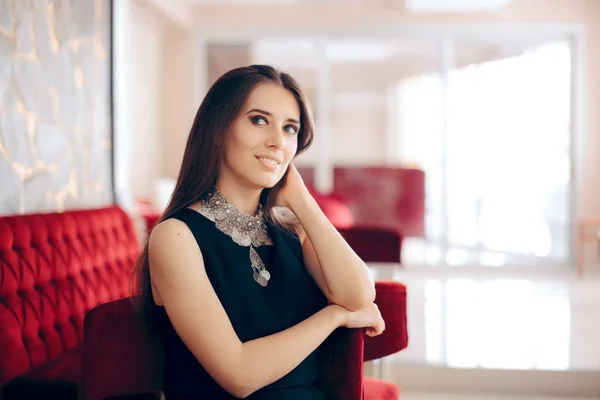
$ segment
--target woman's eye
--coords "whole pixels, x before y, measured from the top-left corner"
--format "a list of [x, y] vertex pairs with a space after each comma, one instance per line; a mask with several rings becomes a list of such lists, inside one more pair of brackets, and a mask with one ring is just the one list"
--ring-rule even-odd
[[294, 125], [289, 125], [285, 127], [285, 131], [290, 134], [297, 134], [298, 132], [298, 128]]
[[266, 118], [265, 118], [261, 116], [255, 116], [251, 118], [252, 122], [258, 125], [266, 125], [267, 123]]

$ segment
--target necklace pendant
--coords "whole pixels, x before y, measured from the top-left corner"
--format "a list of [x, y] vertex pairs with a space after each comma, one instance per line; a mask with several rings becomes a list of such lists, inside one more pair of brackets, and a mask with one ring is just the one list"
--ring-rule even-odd
[[262, 273], [266, 271], [265, 270], [258, 272], [259, 271], [254, 271], [253, 276], [255, 281], [261, 285], [262, 287], [266, 287], [268, 283], [269, 278], [268, 278]]
[[258, 282], [261, 286], [266, 287], [268, 283], [268, 279], [267, 281], [264, 277], [261, 276], [263, 275], [260, 275], [258, 281]]
[[260, 271], [260, 275], [267, 281], [269, 281], [271, 277], [270, 273], [265, 269], [264, 269]]

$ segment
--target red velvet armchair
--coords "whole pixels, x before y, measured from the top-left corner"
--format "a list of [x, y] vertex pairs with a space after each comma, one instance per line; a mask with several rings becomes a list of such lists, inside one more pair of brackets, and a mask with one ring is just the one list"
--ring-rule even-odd
[[[159, 339], [148, 334], [136, 316], [131, 299], [123, 299], [98, 306], [87, 313], [84, 323], [83, 362], [82, 380], [80, 387], [80, 400], [100, 400], [112, 397], [144, 399], [159, 399], [161, 387], [163, 350]], [[337, 329], [324, 343], [326, 358], [321, 378], [318, 385], [332, 399], [357, 400], [363, 399], [363, 343], [364, 336], [361, 330]]]

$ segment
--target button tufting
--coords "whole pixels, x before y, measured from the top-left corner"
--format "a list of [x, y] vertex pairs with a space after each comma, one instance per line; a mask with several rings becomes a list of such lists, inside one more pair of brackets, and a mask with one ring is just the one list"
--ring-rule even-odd
[[[132, 264], [139, 251], [139, 244], [130, 219], [116, 208], [108, 211], [93, 211], [83, 214], [73, 214], [69, 211], [42, 221], [36, 216], [24, 215], [18, 216], [20, 223], [7, 229], [0, 225], [0, 261], [18, 259], [24, 273], [15, 275], [16, 282], [11, 281], [0, 296], [0, 311], [4, 308], [25, 310], [23, 317], [9, 320], [11, 330], [20, 334], [24, 344], [18, 348], [5, 348], [7, 360], [20, 357], [43, 361], [42, 341], [48, 348], [48, 354], [57, 354], [64, 338], [76, 335], [80, 339], [85, 312], [99, 303], [125, 296], [130, 269], [124, 266]], [[15, 365], [2, 365], [3, 372], [16, 373], [19, 366]], [[56, 304], [59, 308], [48, 306], [49, 302]], [[68, 264], [63, 268], [63, 255]], [[42, 294], [50, 296], [41, 300]], [[4, 328], [0, 321], [0, 331]]]

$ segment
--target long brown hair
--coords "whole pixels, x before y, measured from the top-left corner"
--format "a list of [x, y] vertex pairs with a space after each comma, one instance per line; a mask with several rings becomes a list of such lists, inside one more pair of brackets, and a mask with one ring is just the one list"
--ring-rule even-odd
[[[290, 91], [295, 97], [300, 109], [300, 129], [298, 135], [297, 154], [303, 152], [311, 145], [313, 138], [313, 125], [312, 116], [308, 103], [297, 82], [289, 75], [266, 65], [253, 65], [234, 69], [224, 74], [212, 85], [197, 112], [187, 142], [179, 174], [173, 193], [167, 206], [158, 223], [170, 218], [176, 213], [198, 201], [216, 184], [223, 150], [224, 136], [228, 133], [233, 122], [241, 111], [253, 89], [260, 84], [276, 84]], [[152, 323], [154, 306], [150, 278], [148, 251], [148, 241], [146, 241], [143, 250], [134, 267], [130, 291], [144, 320], [148, 323]], [[273, 208], [277, 192], [284, 180], [284, 178], [272, 188], [263, 190], [261, 197], [264, 207], [266, 217], [273, 223], [280, 226], [285, 224], [284, 219], [280, 218]]]

